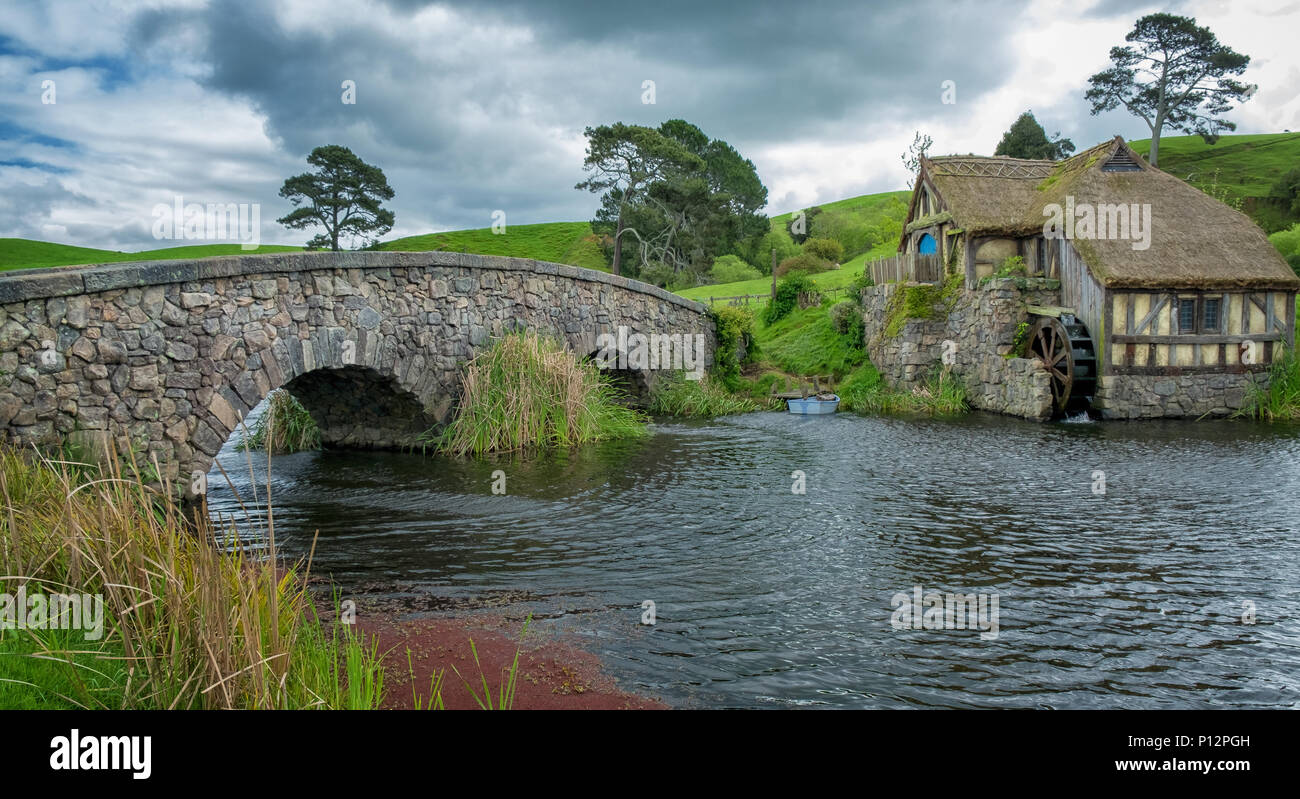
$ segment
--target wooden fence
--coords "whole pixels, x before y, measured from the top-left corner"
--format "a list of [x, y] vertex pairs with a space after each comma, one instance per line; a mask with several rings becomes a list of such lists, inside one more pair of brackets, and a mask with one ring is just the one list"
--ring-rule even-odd
[[[813, 292], [800, 294], [799, 301], [801, 307], [819, 304], [822, 297], [832, 297], [841, 294], [849, 298], [855, 291], [855, 286], [846, 286], [823, 289]], [[770, 293], [728, 296], [708, 297], [701, 300], [711, 306], [721, 303], [738, 306], [747, 305], [752, 299], [765, 302], [772, 298]]]
[[935, 254], [922, 255], [912, 252], [908, 252], [870, 262], [869, 266], [873, 281], [877, 284], [892, 282], [907, 281], [926, 283], [941, 283], [944, 278], [944, 266], [939, 255]]
[[746, 305], [752, 299], [765, 301], [771, 299], [771, 294], [770, 293], [714, 297], [711, 296], [706, 299], [708, 305], [712, 306], [719, 303], [724, 303], [737, 306]]

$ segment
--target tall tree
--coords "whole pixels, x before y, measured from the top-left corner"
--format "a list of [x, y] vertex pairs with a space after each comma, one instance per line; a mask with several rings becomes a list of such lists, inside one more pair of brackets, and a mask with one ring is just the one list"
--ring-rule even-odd
[[1230, 110], [1232, 101], [1246, 101], [1256, 89], [1230, 77], [1243, 74], [1251, 59], [1220, 43], [1208, 27], [1198, 27], [1194, 18], [1158, 13], [1140, 18], [1126, 38], [1130, 45], [1110, 49], [1111, 67], [1092, 76], [1085, 97], [1092, 105], [1092, 115], [1123, 106], [1146, 123], [1151, 131], [1149, 162], [1158, 166], [1159, 141], [1164, 128], [1200, 135], [1212, 144], [1223, 130], [1235, 130], [1236, 125], [1218, 116]]
[[1075, 146], [1071, 140], [1060, 137], [1059, 131], [1049, 140], [1045, 130], [1030, 111], [1025, 111], [1018, 118], [1004, 134], [995, 151], [995, 155], [999, 155], [1025, 159], [1038, 159], [1059, 160], [1067, 156], [1075, 150]]
[[299, 229], [321, 225], [326, 231], [315, 236], [305, 244], [310, 249], [327, 247], [338, 252], [340, 237], [349, 236], [376, 241], [379, 236], [391, 230], [395, 219], [393, 212], [382, 207], [381, 201], [393, 199], [394, 193], [381, 169], [364, 162], [345, 146], [325, 145], [314, 149], [306, 160], [317, 170], [288, 178], [279, 191], [280, 196], [289, 199], [296, 209], [276, 221], [290, 228]]
[[598, 193], [607, 192], [618, 201], [612, 270], [615, 275], [621, 274], [622, 242], [627, 208], [654, 182], [663, 178], [670, 169], [689, 171], [703, 167], [703, 161], [680, 143], [648, 127], [617, 123], [584, 130], [589, 144], [583, 167], [591, 176], [574, 187]]

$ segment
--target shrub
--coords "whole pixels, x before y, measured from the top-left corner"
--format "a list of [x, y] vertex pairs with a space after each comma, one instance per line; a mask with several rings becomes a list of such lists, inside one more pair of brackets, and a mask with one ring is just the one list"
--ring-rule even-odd
[[851, 285], [854, 292], [853, 301], [861, 305], [862, 301], [862, 291], [867, 288], [875, 286], [868, 264], [864, 266], [863, 272], [852, 281]]
[[809, 238], [803, 245], [803, 252], [814, 257], [836, 264], [840, 263], [843, 259], [844, 247], [838, 240], [827, 238]]
[[717, 343], [714, 361], [714, 372], [722, 383], [729, 388], [734, 388], [742, 364], [752, 361], [757, 352], [757, 348], [754, 338], [754, 316], [748, 309], [738, 306], [723, 306], [713, 311], [717, 334], [716, 339]]
[[1286, 259], [1296, 275], [1300, 277], [1300, 252], [1287, 255]]
[[865, 332], [861, 307], [853, 300], [847, 299], [837, 303], [831, 307], [829, 313], [834, 328], [836, 332], [848, 339], [852, 346], [861, 349]]
[[580, 362], [561, 343], [529, 331], [508, 334], [468, 364], [463, 383], [463, 391], [457, 415], [443, 432], [421, 435], [421, 442], [455, 455], [518, 451], [532, 448], [569, 447], [588, 442], [646, 435], [641, 414], [618, 403], [618, 394], [592, 362]]
[[778, 264], [776, 274], [778, 278], [794, 272], [800, 272], [806, 274], [820, 273], [832, 269], [831, 263], [810, 254], [804, 253], [787, 259]]
[[1300, 222], [1285, 230], [1278, 231], [1269, 236], [1269, 240], [1284, 257], [1300, 253]]
[[721, 256], [714, 260], [710, 272], [710, 276], [715, 283], [730, 283], [762, 278], [762, 273], [757, 269], [751, 266], [738, 256], [729, 254]]
[[799, 294], [816, 290], [816, 285], [803, 273], [795, 272], [779, 282], [774, 296], [765, 307], [762, 315], [762, 319], [765, 325], [770, 325], [787, 315], [796, 308]]

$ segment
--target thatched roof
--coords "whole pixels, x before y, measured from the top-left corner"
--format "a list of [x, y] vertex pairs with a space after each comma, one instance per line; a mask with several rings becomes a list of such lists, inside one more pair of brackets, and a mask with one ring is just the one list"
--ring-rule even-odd
[[[920, 179], [934, 188], [941, 206], [970, 236], [1041, 236], [1048, 219], [1043, 210], [1052, 203], [1065, 207], [1069, 197], [1076, 206], [1114, 204], [1150, 206], [1151, 234], [1149, 249], [1135, 251], [1132, 238], [1075, 238], [1072, 242], [1099, 282], [1110, 288], [1184, 287], [1189, 288], [1300, 288], [1300, 282], [1258, 226], [1245, 216], [1179, 179], [1150, 166], [1118, 136], [1061, 162], [992, 157], [958, 156], [923, 158]], [[1104, 171], [1102, 167], [1114, 157], [1134, 162], [1131, 171]], [[908, 217], [915, 213], [916, 191]]]

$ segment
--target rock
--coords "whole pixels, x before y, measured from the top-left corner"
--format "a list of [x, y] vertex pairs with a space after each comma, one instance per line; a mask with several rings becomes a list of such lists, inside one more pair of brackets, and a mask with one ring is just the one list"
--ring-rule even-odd
[[127, 350], [124, 344], [120, 342], [107, 339], [100, 339], [97, 344], [98, 359], [103, 363], [108, 364], [113, 364], [126, 363], [127, 357]]
[[196, 349], [192, 346], [183, 342], [177, 341], [173, 341], [167, 347], [167, 356], [174, 360], [181, 361], [189, 361], [194, 359], [197, 355]]

